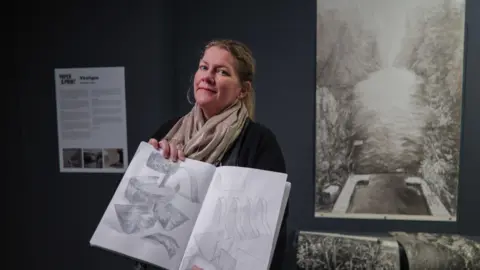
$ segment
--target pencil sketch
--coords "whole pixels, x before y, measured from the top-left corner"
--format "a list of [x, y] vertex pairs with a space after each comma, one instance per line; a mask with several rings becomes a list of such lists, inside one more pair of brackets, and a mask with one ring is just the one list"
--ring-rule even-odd
[[198, 234], [194, 236], [195, 244], [185, 255], [185, 261], [187, 262], [182, 269], [192, 269], [193, 265], [201, 266], [202, 269], [209, 270], [226, 270], [249, 269], [254, 269], [248, 266], [258, 265], [260, 260], [241, 247], [235, 244], [235, 240], [229, 237], [222, 231], [217, 231]]
[[419, 233], [391, 232], [391, 234], [403, 247], [407, 255], [409, 269], [480, 269], [480, 243], [462, 236], [445, 234]]
[[[180, 166], [180, 162], [174, 162], [168, 159], [165, 159], [160, 153], [156, 151], [152, 151], [147, 159], [146, 166], [151, 169], [164, 175], [159, 184], [160, 187], [164, 187], [168, 186], [173, 187], [176, 191], [178, 195], [183, 197], [194, 203], [201, 203], [200, 199], [198, 183], [195, 175], [191, 174], [187, 168]], [[182, 178], [175, 179], [174, 175], [181, 170], [183, 170], [185, 176], [187, 177], [188, 181]]]
[[296, 260], [298, 268], [303, 269], [333, 269], [342, 270], [353, 269], [400, 270], [400, 256], [398, 243], [392, 239], [388, 239], [350, 235], [327, 233], [301, 231], [298, 235]]
[[127, 187], [124, 194], [126, 199], [133, 204], [138, 204], [149, 205], [151, 208], [157, 202], [167, 202], [172, 200], [175, 195], [177, 191], [170, 187], [160, 186], [159, 185], [161, 178], [157, 176], [150, 176], [134, 176], [129, 179]]
[[270, 238], [273, 234], [272, 228], [268, 221], [267, 215], [268, 211], [268, 201], [264, 198], [254, 198], [235, 196], [221, 196], [217, 198], [211, 220], [206, 225], [206, 229], [200, 233], [192, 234], [194, 240], [185, 253], [184, 263], [181, 269], [190, 269], [194, 265], [200, 266], [204, 269], [225, 270], [246, 269], [258, 267], [264, 261], [255, 257], [252, 250], [246, 251], [245, 247], [259, 246], [261, 248], [269, 243], [264, 241]]
[[213, 183], [214, 187], [218, 189], [220, 191], [240, 191], [238, 192], [244, 191], [247, 185], [247, 182], [249, 178], [249, 173], [252, 171], [248, 169], [244, 171], [241, 171], [242, 175], [239, 177], [235, 177], [235, 181], [231, 181], [226, 177], [221, 174], [216, 174], [214, 178]]
[[129, 205], [115, 204], [115, 211], [123, 232], [130, 234], [140, 232], [153, 227], [157, 220], [164, 230], [170, 231], [180, 226], [190, 218], [170, 203], [179, 190], [168, 187], [158, 186], [161, 177], [155, 176], [135, 176], [130, 178], [124, 193], [125, 197], [131, 204]]
[[457, 189], [459, 178], [459, 157], [462, 107], [465, 0], [407, 0], [403, 1], [387, 0], [317, 0], [316, 87], [316, 142], [315, 217], [369, 218], [376, 219], [406, 219], [456, 221], [457, 213]]
[[196, 177], [192, 174], [191, 174], [187, 168], [179, 167], [186, 172], [187, 179], [179, 177], [175, 179], [171, 179], [168, 183], [164, 178], [164, 182], [161, 185], [163, 186], [167, 184], [174, 187], [177, 191], [177, 195], [185, 198], [191, 202], [199, 204], [201, 203], [198, 183]]
[[174, 206], [169, 203], [158, 202], [154, 205], [153, 212], [155, 217], [161, 225], [165, 230], [170, 231], [180, 226], [190, 219], [189, 217]]
[[[192, 230], [201, 225], [197, 220], [202, 208], [207, 208], [202, 203], [210, 189], [211, 180], [216, 170], [215, 166], [210, 164], [188, 159], [176, 164], [169, 163], [149, 144], [142, 142], [117, 188], [90, 242], [94, 246], [101, 247], [146, 263], [161, 267], [163, 269], [178, 269], [184, 257], [184, 253], [189, 242], [193, 241]], [[197, 250], [191, 250], [193, 254]]]
[[156, 151], [152, 151], [149, 156], [146, 163], [146, 166], [151, 169], [158, 172], [166, 175], [164, 179], [168, 179], [171, 175], [175, 173], [175, 171], [179, 169], [180, 165], [180, 163], [172, 161], [163, 157], [162, 154]]
[[144, 237], [143, 238], [152, 242], [152, 243], [164, 246], [168, 254], [169, 258], [171, 258], [175, 256], [177, 252], [177, 251], [180, 247], [177, 242], [173, 237], [160, 233], [153, 233], [155, 234], [148, 235]]
[[[250, 234], [250, 238], [258, 237], [261, 235], [269, 235], [273, 233], [268, 223], [266, 216], [268, 212], [268, 202], [262, 198], [258, 198], [255, 202], [250, 199], [247, 200], [247, 204], [244, 210], [244, 214], [241, 221], [247, 220], [250, 225], [251, 223], [252, 229], [252, 234]], [[245, 217], [251, 217], [250, 220]]]
[[241, 240], [249, 240], [257, 238], [263, 235], [271, 235], [272, 231], [267, 219], [268, 208], [268, 203], [264, 198], [253, 199], [248, 197], [242, 205], [239, 197], [219, 197], [216, 203], [211, 226], [217, 229], [223, 229], [230, 238]]
[[152, 228], [155, 224], [156, 220], [152, 212], [150, 207], [147, 205], [130, 205], [114, 204], [116, 214], [122, 230], [127, 234], [131, 234], [143, 231]]

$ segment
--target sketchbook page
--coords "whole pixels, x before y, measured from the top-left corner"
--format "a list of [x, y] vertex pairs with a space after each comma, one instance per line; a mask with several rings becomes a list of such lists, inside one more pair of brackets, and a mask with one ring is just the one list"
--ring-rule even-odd
[[253, 269], [258, 270], [267, 269], [272, 248], [274, 233], [279, 217], [287, 176], [286, 174], [247, 168], [225, 166], [217, 168], [188, 244], [180, 270], [190, 270], [195, 265], [205, 270], [214, 270], [221, 269], [238, 270]]
[[[284, 215], [289, 197], [290, 192], [291, 188], [291, 183], [287, 182], [286, 181], [285, 188], [282, 200], [281, 208], [279, 213], [278, 220], [275, 231], [273, 243], [273, 247], [275, 247], [277, 242], [279, 233], [281, 228], [282, 220], [283, 222]], [[273, 248], [270, 254], [269, 267], [270, 268], [271, 263], [274, 253], [274, 248]]]
[[191, 233], [216, 167], [210, 164], [188, 159], [183, 162], [172, 162], [163, 158], [160, 151], [154, 149], [150, 144], [142, 142], [130, 164], [90, 241], [91, 245], [122, 254], [140, 261], [169, 269], [178, 269]]

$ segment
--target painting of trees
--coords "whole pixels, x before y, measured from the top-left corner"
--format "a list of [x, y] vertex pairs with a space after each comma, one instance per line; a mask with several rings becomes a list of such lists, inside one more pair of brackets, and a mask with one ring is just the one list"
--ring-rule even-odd
[[[316, 185], [317, 191], [316, 201], [324, 201], [322, 189], [331, 184], [341, 185], [346, 181], [352, 165], [352, 154], [355, 131], [353, 126], [354, 104], [354, 85], [366, 78], [370, 72], [377, 70], [379, 66], [375, 39], [370, 32], [364, 30], [357, 24], [350, 22], [361, 18], [353, 10], [348, 19], [339, 18], [335, 11], [330, 11], [318, 16], [317, 27], [317, 51], [316, 72], [317, 76], [316, 93], [316, 128], [317, 132], [316, 141]], [[331, 204], [316, 204], [319, 209], [331, 207]]]
[[[420, 179], [416, 191], [428, 210], [416, 215], [439, 220], [456, 220], [462, 104], [464, 27], [465, 0], [427, 0], [423, 1], [365, 0], [352, 2], [347, 0], [317, 0], [316, 85], [316, 137], [315, 216], [323, 216], [327, 213], [348, 217], [350, 213], [340, 212], [353, 207], [344, 205], [353, 202], [357, 187], [350, 187], [359, 175], [365, 179], [363, 188], [367, 194], [376, 192], [369, 179], [375, 179], [386, 193], [401, 194], [393, 189], [407, 185], [408, 179]], [[372, 208], [371, 213], [373, 218], [388, 218]], [[415, 219], [399, 212], [387, 215], [401, 215], [405, 218]], [[380, 205], [388, 202], [378, 201], [368, 205]], [[397, 179], [403, 183], [392, 183], [392, 175]]]
[[415, 95], [416, 104], [425, 111], [426, 119], [423, 128], [421, 150], [422, 157], [419, 172], [446, 206], [452, 215], [456, 215], [457, 197], [457, 189], [459, 173], [459, 161], [462, 101], [463, 67], [464, 35], [464, 5], [457, 5], [458, 1], [441, 1], [441, 3], [428, 10], [422, 10], [423, 17], [418, 16], [408, 21], [408, 34], [405, 40], [405, 49], [397, 61], [397, 65], [414, 71], [424, 81]]

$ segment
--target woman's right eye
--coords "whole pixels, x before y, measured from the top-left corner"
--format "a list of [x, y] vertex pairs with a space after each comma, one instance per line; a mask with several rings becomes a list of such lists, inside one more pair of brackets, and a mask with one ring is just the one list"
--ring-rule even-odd
[[207, 68], [205, 65], [201, 65], [200, 64], [199, 69], [204, 70], [208, 69]]

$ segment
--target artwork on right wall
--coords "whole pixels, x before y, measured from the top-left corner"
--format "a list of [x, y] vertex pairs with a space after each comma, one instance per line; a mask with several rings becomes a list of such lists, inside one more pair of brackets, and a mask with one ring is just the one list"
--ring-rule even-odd
[[316, 96], [315, 217], [456, 221], [458, 192], [464, 55], [464, 34], [465, 0], [356, 0], [317, 0], [316, 65]]
[[378, 269], [389, 270], [410, 269], [414, 270], [435, 269], [480, 269], [480, 242], [472, 238], [453, 234], [436, 234], [420, 232], [416, 233], [400, 232], [398, 231], [373, 235], [366, 234], [362, 235], [328, 232], [302, 231], [297, 231], [295, 243], [297, 269], [334, 269], [338, 270], [357, 269]]

